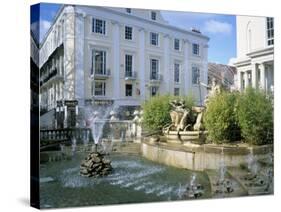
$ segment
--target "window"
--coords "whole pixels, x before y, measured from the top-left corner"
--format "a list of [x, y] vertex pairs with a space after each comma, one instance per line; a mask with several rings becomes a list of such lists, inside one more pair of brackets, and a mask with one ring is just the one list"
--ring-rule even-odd
[[197, 66], [193, 66], [192, 69], [192, 83], [195, 84], [199, 84], [200, 78], [200, 71], [198, 67]]
[[267, 45], [269, 46], [274, 44], [274, 25], [273, 18], [267, 18]]
[[152, 86], [151, 89], [151, 96], [156, 96], [158, 92], [158, 87], [154, 86]]
[[180, 89], [178, 88], [174, 88], [174, 96], [179, 96], [180, 94]]
[[94, 95], [97, 96], [105, 96], [106, 92], [106, 83], [103, 81], [94, 81], [94, 87], [93, 85], [94, 89]]
[[125, 93], [126, 97], [131, 96], [132, 96], [133, 90], [132, 84], [126, 84], [125, 87]]
[[130, 40], [132, 40], [132, 27], [126, 26], [125, 27], [125, 39]]
[[199, 55], [199, 44], [193, 43], [192, 46], [192, 53], [195, 55]]
[[151, 13], [151, 18], [152, 20], [156, 20], [156, 13], [157, 12], [153, 11]]
[[102, 75], [106, 75], [106, 53], [105, 51], [97, 50], [93, 50], [92, 61], [91, 75], [96, 74]]
[[150, 35], [150, 44], [156, 46], [158, 46], [158, 34], [156, 33], [151, 32]]
[[131, 13], [131, 8], [126, 8], [126, 12], [129, 13]]
[[174, 66], [174, 82], [179, 83], [180, 75], [180, 65], [177, 63], [175, 63]]
[[92, 30], [93, 32], [101, 34], [105, 34], [105, 32], [106, 24], [104, 20], [97, 19], [93, 19], [93, 23]]
[[180, 50], [180, 40], [178, 39], [174, 39], [174, 49], [176, 50]]
[[159, 69], [159, 60], [155, 59], [151, 59], [150, 64], [150, 68], [151, 74], [150, 79], [153, 80], [159, 80], [159, 73], [158, 75]]
[[131, 55], [127, 55], [126, 53], [125, 58], [125, 77], [132, 77], [132, 64], [133, 56]]

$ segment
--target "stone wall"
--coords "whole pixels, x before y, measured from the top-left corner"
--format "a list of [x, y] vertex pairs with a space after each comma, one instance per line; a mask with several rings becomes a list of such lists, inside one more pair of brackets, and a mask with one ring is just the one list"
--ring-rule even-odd
[[[218, 169], [221, 161], [222, 157], [226, 166], [236, 167], [241, 165], [247, 163], [247, 159], [251, 149], [247, 146], [223, 146], [207, 144], [205, 145], [198, 145], [190, 144], [189, 146], [177, 145], [170, 145], [158, 143], [143, 141], [141, 148], [141, 152], [144, 157], [150, 160], [164, 164], [180, 168], [184, 168], [192, 170], [201, 171], [208, 169]], [[272, 152], [272, 145], [266, 145], [264, 146], [258, 146], [252, 147], [253, 154], [259, 159], [267, 158], [267, 154]]]

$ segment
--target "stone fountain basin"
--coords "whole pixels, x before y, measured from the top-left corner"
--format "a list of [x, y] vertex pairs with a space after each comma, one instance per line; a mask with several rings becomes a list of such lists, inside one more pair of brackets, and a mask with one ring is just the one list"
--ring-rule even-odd
[[167, 143], [169, 143], [189, 145], [189, 143], [201, 144], [204, 143], [205, 140], [208, 133], [207, 131], [180, 131], [179, 133], [176, 131], [163, 131], [164, 135], [166, 138]]
[[168, 141], [164, 142], [161, 140], [156, 142], [152, 142], [148, 139], [142, 142], [141, 147], [141, 152], [144, 157], [150, 160], [172, 166], [192, 170], [202, 171], [208, 169], [213, 169], [217, 170], [220, 166], [221, 160], [223, 156], [225, 165], [231, 167], [240, 167], [241, 164], [245, 164], [245, 163], [251, 150], [255, 156], [256, 156], [258, 160], [266, 158], [268, 154], [272, 153], [272, 145], [254, 146], [249, 146], [244, 144], [238, 145], [231, 145], [201, 144], [196, 144], [186, 141], [184, 145], [177, 143], [172, 143]]

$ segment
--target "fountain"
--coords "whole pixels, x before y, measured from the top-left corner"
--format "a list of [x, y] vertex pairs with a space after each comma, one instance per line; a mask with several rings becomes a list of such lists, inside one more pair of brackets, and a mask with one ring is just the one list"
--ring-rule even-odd
[[204, 193], [204, 186], [199, 183], [197, 183], [197, 175], [194, 173], [193, 173], [190, 178], [190, 182], [188, 186], [187, 186], [183, 195], [184, 198], [196, 198], [194, 199], [201, 197]]
[[220, 194], [224, 195], [225, 193], [228, 194], [233, 192], [234, 190], [232, 181], [230, 178], [226, 177], [227, 171], [227, 169], [224, 160], [224, 147], [222, 147], [221, 150], [221, 156], [218, 173], [218, 178], [214, 185], [212, 185], [216, 188], [214, 190], [215, 194]]
[[203, 114], [206, 107], [192, 107], [192, 109], [186, 108], [184, 100], [174, 100], [170, 102], [172, 108], [170, 115], [172, 123], [168, 125], [163, 127], [163, 133], [166, 138], [168, 143], [181, 143], [189, 145], [191, 143], [201, 144], [204, 143], [207, 133], [204, 129], [203, 123]]
[[[88, 154], [88, 156], [81, 162], [80, 169], [80, 176], [94, 177], [105, 176], [111, 173], [112, 171], [111, 161], [105, 158], [104, 156], [109, 154], [112, 148], [112, 140], [102, 138], [104, 125], [108, 120], [108, 116], [111, 115], [110, 121], [116, 120], [116, 116], [115, 107], [110, 107], [104, 108], [104, 106], [101, 110], [97, 110], [93, 112], [90, 121], [90, 125], [93, 137], [94, 143], [91, 148], [92, 152]], [[101, 149], [98, 149], [98, 145], [100, 145]]]
[[72, 137], [71, 142], [72, 140], [72, 155], [74, 155], [76, 150], [77, 144], [76, 145], [77, 142], [75, 137]]
[[246, 181], [245, 185], [249, 187], [261, 187], [265, 186], [267, 182], [266, 181], [265, 177], [260, 173], [260, 167], [256, 158], [253, 153], [253, 149], [251, 146], [250, 151], [250, 152], [247, 159], [247, 163], [248, 173], [244, 176], [241, 178], [245, 181]]

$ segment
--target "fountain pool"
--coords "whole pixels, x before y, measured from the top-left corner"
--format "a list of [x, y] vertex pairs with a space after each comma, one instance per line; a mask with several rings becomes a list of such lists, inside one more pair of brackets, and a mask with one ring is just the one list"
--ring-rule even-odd
[[40, 184], [40, 202], [41, 208], [70, 207], [83, 206], [111, 204], [134, 203], [176, 200], [182, 200], [181, 188], [189, 185], [191, 176], [195, 173], [197, 182], [204, 186], [204, 194], [199, 198], [211, 198], [210, 184], [208, 177], [204, 172], [193, 172], [188, 170], [171, 167], [155, 163], [136, 155], [118, 154], [114, 154], [110, 155], [114, 172], [106, 177], [100, 178], [86, 178], [79, 175], [79, 168], [81, 160], [87, 155], [80, 153], [76, 153], [71, 160], [66, 161], [50, 162], [41, 165], [40, 170], [40, 179], [53, 179], [46, 181], [42, 180]]

